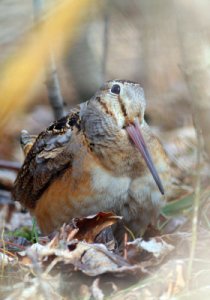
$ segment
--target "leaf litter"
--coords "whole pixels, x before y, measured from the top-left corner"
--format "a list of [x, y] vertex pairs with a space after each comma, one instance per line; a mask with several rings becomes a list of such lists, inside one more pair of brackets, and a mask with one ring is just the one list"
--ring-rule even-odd
[[[2, 233], [0, 243], [1, 280], [0, 291], [0, 298], [5, 299], [100, 299], [107, 297], [115, 299], [166, 299], [177, 296], [188, 299], [189, 293], [196, 296], [197, 294], [206, 296], [210, 292], [207, 278], [210, 276], [210, 263], [207, 250], [210, 246], [209, 232], [210, 226], [209, 204], [210, 192], [207, 179], [208, 175], [206, 165], [203, 163], [201, 205], [196, 252], [192, 276], [189, 284], [186, 272], [188, 265], [192, 237], [190, 220], [192, 212], [194, 194], [193, 190], [195, 165], [194, 154], [196, 146], [193, 129], [188, 129], [177, 132], [176, 138], [165, 140], [166, 148], [171, 154], [174, 173], [177, 181], [177, 194], [162, 209], [156, 232], [149, 227], [144, 238], [137, 238], [130, 242], [125, 234], [123, 248], [116, 241], [111, 227], [121, 221], [121, 217], [109, 212], [100, 212], [96, 215], [73, 219], [69, 224], [65, 224], [57, 231], [48, 236], [43, 236], [37, 231], [38, 240], [33, 239], [35, 235], [32, 229], [31, 217], [18, 206], [14, 206], [11, 211], [11, 197], [3, 193], [0, 194], [2, 204], [0, 212]], [[7, 182], [3, 177], [2, 182]]]

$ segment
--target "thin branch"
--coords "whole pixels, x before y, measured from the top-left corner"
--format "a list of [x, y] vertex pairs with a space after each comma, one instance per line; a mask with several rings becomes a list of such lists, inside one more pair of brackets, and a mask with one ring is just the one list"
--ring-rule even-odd
[[[62, 118], [65, 114], [64, 107], [64, 103], [62, 95], [56, 66], [53, 52], [50, 48], [50, 44], [49, 47], [49, 64], [47, 68], [46, 69], [46, 84], [48, 92], [49, 100], [54, 113], [54, 119], [58, 119]], [[44, 4], [44, 0], [33, 0], [34, 16], [34, 20], [37, 24], [40, 20], [40, 16], [42, 15]]]
[[102, 77], [102, 81], [103, 83], [106, 79], [107, 64], [108, 52], [109, 38], [108, 40], [109, 26], [109, 16], [107, 10], [104, 15], [104, 26], [103, 39], [103, 43], [102, 45], [103, 49], [102, 58], [101, 71]]
[[21, 167], [21, 163], [17, 162], [2, 160], [0, 160], [0, 169], [6, 169], [18, 172], [19, 171]]
[[198, 236], [199, 211], [201, 196], [201, 159], [203, 147], [203, 143], [200, 125], [198, 104], [197, 100], [206, 99], [205, 91], [209, 90], [205, 84], [207, 76], [200, 76], [206, 74], [205, 64], [203, 62], [203, 53], [205, 53], [205, 46], [203, 42], [203, 36], [200, 37], [200, 24], [193, 22], [193, 15], [189, 14], [186, 6], [182, 5], [182, 0], [175, 3], [175, 8], [177, 19], [177, 24], [178, 36], [180, 44], [180, 51], [182, 58], [182, 63], [183, 67], [181, 67], [185, 80], [189, 90], [191, 101], [192, 114], [196, 133], [197, 143], [196, 168], [195, 187], [195, 193], [192, 220], [192, 236], [187, 274], [187, 288], [189, 289], [190, 280], [191, 280]]
[[187, 283], [189, 288], [189, 283], [191, 278], [193, 266], [193, 262], [194, 262], [197, 239], [198, 220], [200, 203], [201, 195], [201, 163], [202, 143], [202, 136], [201, 131], [198, 124], [197, 115], [195, 111], [194, 114], [194, 125], [196, 133], [197, 145], [196, 166], [196, 178], [195, 193], [193, 209], [192, 226], [192, 238], [190, 252], [188, 268], [187, 277]]
[[46, 84], [48, 92], [49, 100], [51, 105], [53, 109], [55, 119], [59, 119], [63, 117], [65, 115], [63, 98], [61, 92], [61, 90], [58, 75], [54, 57], [53, 53], [51, 50], [50, 57], [50, 63], [47, 72], [47, 77]]
[[42, 14], [43, 8], [43, 0], [33, 0], [33, 8], [34, 20], [35, 24], [39, 22], [41, 14]]
[[195, 254], [197, 241], [197, 235], [199, 216], [199, 211], [201, 196], [201, 160], [202, 156], [203, 144], [202, 133], [199, 125], [198, 114], [195, 103], [196, 101], [194, 98], [194, 88], [193, 84], [188, 76], [187, 71], [182, 67], [181, 69], [183, 73], [187, 86], [188, 84], [189, 91], [193, 100], [191, 105], [193, 122], [196, 134], [197, 145], [196, 160], [196, 165], [195, 188], [195, 194], [193, 203], [192, 226], [192, 235], [190, 251], [189, 258], [189, 262], [187, 272], [187, 281], [186, 283], [188, 290], [192, 274], [193, 267], [193, 263], [195, 258]]

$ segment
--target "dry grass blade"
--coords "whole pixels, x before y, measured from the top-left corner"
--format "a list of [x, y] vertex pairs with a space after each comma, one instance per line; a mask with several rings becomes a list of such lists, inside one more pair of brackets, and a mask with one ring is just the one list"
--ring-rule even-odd
[[68, 0], [58, 1], [55, 9], [50, 12], [44, 22], [34, 31], [32, 31], [24, 45], [16, 55], [9, 61], [7, 65], [2, 71], [0, 82], [0, 88], [1, 92], [0, 99], [1, 106], [0, 117], [0, 135], [2, 135], [4, 126], [18, 110], [25, 106], [29, 96], [37, 81], [41, 74], [41, 70], [49, 55], [49, 45], [57, 45], [55, 56], [61, 54], [65, 44], [64, 42], [68, 39], [68, 45], [70, 45], [75, 37], [75, 28], [78, 26], [85, 14], [87, 15], [88, 9], [93, 3], [93, 1], [87, 0], [76, 1]]

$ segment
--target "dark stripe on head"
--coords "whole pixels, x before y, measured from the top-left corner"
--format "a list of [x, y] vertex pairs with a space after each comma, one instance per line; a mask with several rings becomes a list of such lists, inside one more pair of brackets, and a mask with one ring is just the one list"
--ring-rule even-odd
[[127, 112], [124, 104], [120, 96], [119, 95], [118, 99], [122, 113], [126, 119], [127, 116]]
[[95, 99], [96, 101], [100, 103], [100, 104], [103, 108], [107, 114], [112, 114], [108, 109], [108, 108], [105, 102], [102, 101], [101, 97], [97, 96]]
[[105, 113], [109, 115], [117, 122], [116, 118], [112, 111], [110, 110], [109, 109], [106, 103], [100, 100], [102, 99], [99, 97], [96, 98], [100, 98], [98, 99], [97, 99], [105, 112]]

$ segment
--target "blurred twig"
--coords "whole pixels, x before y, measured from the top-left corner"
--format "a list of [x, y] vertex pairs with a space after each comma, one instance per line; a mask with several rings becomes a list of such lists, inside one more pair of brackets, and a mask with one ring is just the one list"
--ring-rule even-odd
[[195, 192], [193, 209], [192, 226], [192, 241], [191, 245], [189, 261], [188, 267], [187, 282], [189, 288], [189, 283], [191, 278], [193, 266], [193, 262], [195, 257], [195, 252], [196, 248], [197, 238], [198, 220], [200, 203], [201, 195], [201, 164], [202, 144], [202, 138], [201, 131], [199, 127], [198, 122], [196, 111], [195, 111], [193, 117], [197, 140], [197, 144], [196, 171], [197, 171], [196, 178]]
[[5, 169], [12, 170], [18, 172], [20, 170], [21, 166], [22, 165], [18, 162], [8, 161], [4, 160], [0, 160], [0, 167], [1, 169]]
[[[198, 236], [197, 235], [199, 211], [201, 192], [201, 168], [202, 146], [202, 136], [200, 126], [200, 121], [198, 99], [201, 100], [206, 101], [206, 99], [208, 88], [206, 85], [208, 76], [208, 72], [206, 69], [206, 61], [202, 54], [204, 53], [206, 46], [204, 40], [199, 37], [201, 29], [201, 24], [197, 23], [194, 23], [193, 11], [190, 12], [183, 1], [178, 1], [176, 4], [177, 21], [178, 35], [180, 43], [180, 47], [183, 66], [182, 69], [185, 80], [189, 90], [192, 101], [191, 102], [191, 107], [197, 140], [196, 175], [195, 192], [192, 221], [192, 237], [187, 274], [187, 283], [188, 289], [190, 282], [193, 268], [193, 264], [195, 257], [195, 253]], [[198, 40], [200, 41], [199, 46], [198, 45]], [[194, 39], [198, 36], [198, 39]]]
[[[63, 98], [61, 92], [61, 90], [56, 66], [53, 51], [51, 48], [51, 45], [49, 45], [49, 60], [48, 65], [46, 68], [46, 84], [48, 92], [49, 100], [53, 110], [55, 119], [59, 119], [63, 117], [65, 113], [64, 114], [64, 109]], [[44, 4], [44, 0], [33, 0], [34, 14], [35, 23], [39, 22], [41, 18], [43, 10]]]
[[199, 18], [199, 12], [203, 10], [203, 12], [207, 9], [206, 5], [209, 1], [201, 1], [191, 0], [191, 5], [189, 6], [186, 1], [180, 0], [175, 1], [177, 16], [177, 24], [180, 42], [180, 47], [183, 64], [185, 70], [184, 75], [187, 80], [187, 84], [191, 94], [193, 104], [197, 114], [197, 119], [203, 135], [205, 143], [205, 147], [210, 157], [210, 136], [209, 132], [210, 124], [210, 120], [209, 116], [210, 112], [210, 103], [209, 99], [210, 91], [210, 67], [209, 69], [210, 61], [210, 52], [209, 33], [207, 29], [209, 26], [209, 16], [204, 14], [203, 13], [203, 18]]
[[103, 41], [102, 46], [103, 46], [102, 63], [102, 68], [101, 66], [102, 72], [102, 82], [105, 82], [106, 78], [107, 61], [108, 55], [108, 50], [109, 40], [108, 36], [109, 30], [109, 17], [107, 9], [104, 15], [104, 26]]
[[46, 72], [47, 74], [46, 84], [48, 92], [49, 100], [53, 109], [55, 119], [59, 119], [62, 118], [65, 114], [64, 107], [64, 103], [61, 91], [59, 80], [56, 66], [55, 61], [54, 55], [51, 49], [50, 56], [50, 62]]
[[[3, 220], [1, 226], [2, 230], [1, 233], [1, 237], [2, 245], [3, 255], [6, 255], [5, 251], [6, 251], [5, 243], [4, 238], [4, 230], [5, 220]], [[1, 278], [3, 278], [5, 266], [4, 262], [2, 259], [1, 266]]]

